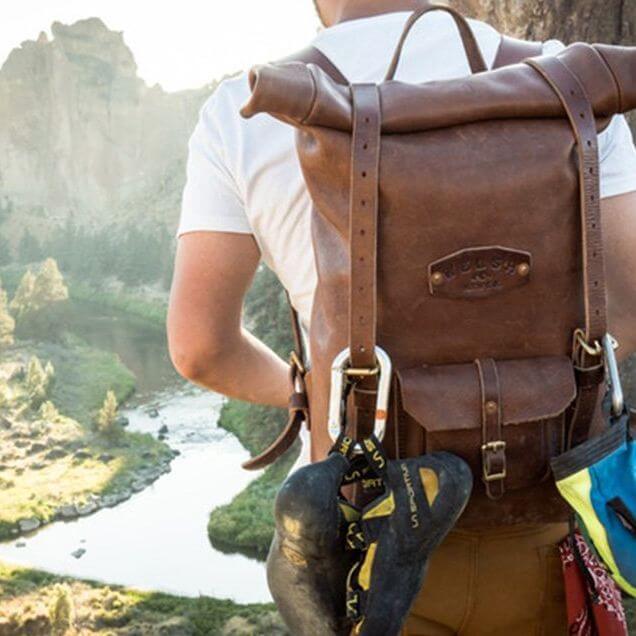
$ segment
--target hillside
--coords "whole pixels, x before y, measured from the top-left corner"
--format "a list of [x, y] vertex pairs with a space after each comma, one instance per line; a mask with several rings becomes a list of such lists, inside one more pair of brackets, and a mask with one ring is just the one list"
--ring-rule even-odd
[[120, 229], [130, 223], [173, 231], [178, 212], [188, 140], [201, 104], [214, 88], [213, 83], [197, 90], [167, 93], [158, 85], [149, 87], [138, 76], [135, 60], [121, 33], [110, 31], [100, 19], [89, 18], [67, 26], [56, 21], [51, 28], [52, 40], [43, 32], [36, 41], [26, 41], [12, 51], [0, 69], [0, 226], [2, 237], [8, 238], [14, 251], [27, 230], [40, 242], [54, 230], [71, 227], [97, 232], [112, 224]]

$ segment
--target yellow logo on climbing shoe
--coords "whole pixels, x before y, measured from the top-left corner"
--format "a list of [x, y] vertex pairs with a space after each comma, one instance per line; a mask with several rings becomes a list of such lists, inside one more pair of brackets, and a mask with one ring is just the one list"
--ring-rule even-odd
[[412, 528], [417, 529], [420, 524], [417, 508], [416, 497], [410, 473], [409, 473], [407, 464], [401, 463], [400, 465], [405, 486], [409, 502], [409, 507], [411, 514], [410, 519]]
[[384, 468], [386, 462], [381, 452], [377, 448], [377, 447], [371, 439], [365, 439], [364, 442], [365, 447], [369, 453], [371, 453], [373, 461], [374, 461], [380, 469]]
[[347, 455], [349, 453], [351, 446], [353, 442], [352, 438], [346, 436], [342, 438], [338, 452], [343, 455]]

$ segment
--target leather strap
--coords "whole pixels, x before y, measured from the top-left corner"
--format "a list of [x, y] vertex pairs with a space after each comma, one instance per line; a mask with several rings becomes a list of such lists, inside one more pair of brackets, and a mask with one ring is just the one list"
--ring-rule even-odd
[[492, 68], [495, 69], [519, 63], [528, 58], [535, 57], [542, 55], [543, 49], [543, 44], [539, 42], [529, 42], [502, 35], [499, 47]]
[[599, 156], [596, 123], [590, 102], [578, 79], [559, 59], [551, 57], [526, 60], [550, 85], [561, 101], [568, 116], [576, 139], [579, 163], [580, 205], [583, 248], [584, 305], [585, 311], [585, 337], [588, 343], [600, 342], [607, 331], [605, 273], [600, 212]]
[[506, 463], [506, 444], [503, 439], [501, 398], [499, 378], [495, 360], [490, 359], [479, 359], [475, 361], [479, 377], [481, 393], [482, 421], [482, 478], [488, 497], [492, 499], [499, 499], [505, 492], [504, 482], [507, 468]]
[[369, 369], [375, 366], [376, 322], [377, 233], [379, 166], [381, 139], [381, 116], [379, 90], [376, 84], [351, 84], [353, 107], [353, 127], [351, 145], [350, 204], [350, 223], [349, 227], [350, 245], [350, 327], [349, 331], [350, 359], [352, 367]]
[[323, 70], [336, 83], [344, 85], [350, 84], [345, 77], [329, 58], [317, 48], [313, 46], [309, 46], [301, 51], [277, 62], [277, 63], [294, 62], [302, 62], [306, 64], [314, 64]]
[[[558, 59], [545, 57], [525, 61], [547, 81], [562, 102], [574, 132], [578, 154], [582, 241], [585, 325], [584, 330], [586, 342], [593, 345], [601, 342], [607, 330], [607, 307], [605, 285], [605, 273], [600, 212], [599, 156], [596, 123], [589, 99], [576, 76]], [[600, 398], [599, 386], [603, 377], [601, 373], [590, 373], [585, 384], [579, 388], [567, 432], [568, 448], [588, 439]], [[598, 358], [583, 355], [578, 362], [582, 370], [599, 365]]]
[[[307, 397], [302, 376], [300, 378], [300, 390], [296, 391], [290, 395], [288, 420], [285, 427], [276, 439], [271, 443], [269, 447], [259, 454], [243, 463], [242, 467], [247, 470], [258, 470], [264, 468], [274, 462], [280, 457], [291, 447], [298, 437], [303, 421], [309, 421], [309, 413]], [[296, 379], [294, 367], [292, 365], [292, 383], [296, 384]]]
[[404, 45], [409, 34], [415, 23], [423, 16], [432, 11], [443, 11], [450, 14], [454, 20], [458, 28], [471, 70], [473, 74], [487, 71], [488, 69], [474, 34], [467, 21], [463, 15], [450, 7], [442, 5], [426, 4], [413, 12], [407, 21], [399, 41], [388, 70], [385, 77], [385, 81], [393, 80], [399, 63]]

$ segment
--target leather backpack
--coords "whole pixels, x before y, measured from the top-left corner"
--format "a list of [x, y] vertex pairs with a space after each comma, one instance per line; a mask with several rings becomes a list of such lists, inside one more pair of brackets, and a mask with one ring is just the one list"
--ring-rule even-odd
[[[475, 491], [459, 525], [480, 526], [563, 520], [569, 512], [550, 475], [550, 460], [601, 429], [600, 401], [605, 387], [605, 355], [611, 355], [612, 341], [608, 334], [601, 227], [597, 135], [615, 114], [636, 108], [636, 49], [575, 43], [555, 56], [542, 56], [536, 46], [504, 38], [494, 70], [488, 70], [471, 29], [463, 16], [448, 7], [425, 5], [410, 16], [382, 84], [347, 84], [331, 64], [314, 51], [300, 55], [301, 60], [257, 67], [250, 72], [251, 98], [241, 111], [246, 117], [265, 112], [295, 127], [297, 151], [312, 203], [312, 234], [318, 277], [309, 333], [311, 369], [302, 358], [302, 341], [295, 316], [297, 351], [291, 356], [294, 385], [288, 425], [271, 447], [246, 466], [260, 468], [279, 456], [294, 441], [301, 423], [311, 413], [312, 461], [324, 458], [340, 425], [358, 440], [375, 428], [390, 456], [407, 457], [438, 450], [451, 451], [469, 462], [476, 479]], [[393, 80], [404, 43], [415, 22], [430, 10], [446, 10], [456, 21], [473, 74], [466, 78], [416, 84]]]

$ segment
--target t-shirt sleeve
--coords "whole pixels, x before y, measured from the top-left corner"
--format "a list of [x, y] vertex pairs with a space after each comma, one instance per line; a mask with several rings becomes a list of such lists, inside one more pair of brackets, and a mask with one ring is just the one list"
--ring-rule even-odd
[[218, 97], [215, 92], [208, 100], [201, 110], [198, 122], [189, 142], [189, 150], [187, 164], [187, 179], [183, 193], [180, 219], [177, 235], [199, 231], [210, 231], [231, 232], [248, 234], [252, 232], [245, 210], [243, 198], [228, 164], [227, 155], [222, 133], [222, 115], [223, 109], [219, 108]]
[[600, 172], [601, 198], [607, 198], [631, 192], [636, 190], [636, 150], [630, 128], [624, 116], [615, 116], [607, 128], [599, 136]]

